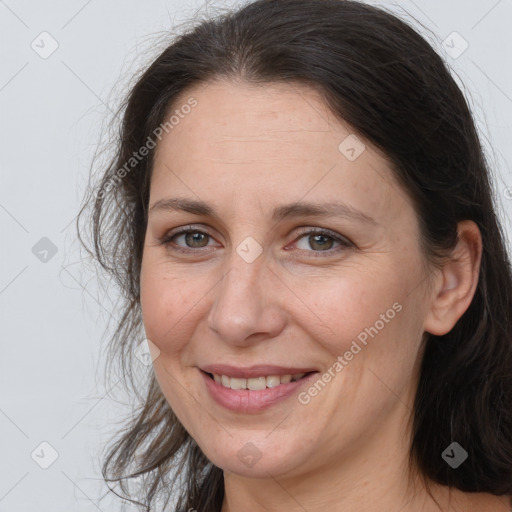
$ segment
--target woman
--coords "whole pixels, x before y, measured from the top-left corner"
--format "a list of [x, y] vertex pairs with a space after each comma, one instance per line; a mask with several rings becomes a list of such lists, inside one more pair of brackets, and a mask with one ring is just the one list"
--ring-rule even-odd
[[[104, 466], [104, 478], [121, 483], [121, 493], [153, 511], [175, 499], [175, 510], [220, 511], [298, 510], [507, 512], [512, 506], [512, 276], [501, 229], [495, 214], [488, 170], [467, 103], [439, 56], [420, 35], [393, 15], [358, 2], [335, 0], [259, 0], [220, 18], [203, 22], [175, 40], [141, 76], [127, 98], [117, 153], [92, 195], [95, 254], [102, 265], [115, 276], [127, 301], [111, 346], [126, 365], [145, 336], [154, 362], [143, 407], [112, 447]], [[130, 491], [128, 481], [140, 476], [143, 491]]]

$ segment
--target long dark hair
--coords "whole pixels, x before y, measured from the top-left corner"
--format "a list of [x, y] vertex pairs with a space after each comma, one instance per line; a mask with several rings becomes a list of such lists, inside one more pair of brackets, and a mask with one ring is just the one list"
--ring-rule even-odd
[[[457, 243], [457, 223], [467, 218], [476, 222], [482, 234], [483, 248], [478, 286], [470, 306], [450, 332], [442, 337], [425, 333], [421, 369], [412, 422], [413, 437], [409, 460], [427, 480], [469, 492], [483, 492], [499, 495], [512, 494], [512, 273], [490, 183], [490, 173], [468, 104], [444, 62], [420, 34], [398, 18], [378, 8], [347, 0], [258, 0], [230, 12], [204, 20], [177, 37], [142, 74], [121, 107], [122, 123], [115, 143], [116, 153], [93, 190], [89, 191], [77, 223], [80, 240], [80, 217], [91, 206], [93, 248], [88, 250], [117, 282], [124, 300], [121, 318], [111, 339], [111, 355], [123, 361], [123, 371], [129, 374], [133, 349], [143, 338], [140, 307], [139, 281], [154, 151], [126, 167], [132, 156], [152, 138], [188, 87], [220, 78], [257, 84], [293, 82], [309, 85], [319, 91], [334, 114], [349, 123], [356, 132], [382, 150], [392, 163], [397, 178], [410, 197], [420, 222], [422, 247], [427, 260], [437, 266]], [[224, 494], [223, 472], [205, 457], [168, 405], [153, 375], [149, 377], [142, 406], [111, 447], [102, 469], [105, 480], [119, 483], [123, 496], [130, 497], [129, 482], [141, 477], [145, 510], [154, 510], [155, 499], [165, 498], [165, 505], [176, 492], [178, 510], [220, 511]], [[454, 471], [440, 455], [454, 440], [468, 452], [469, 458]]]

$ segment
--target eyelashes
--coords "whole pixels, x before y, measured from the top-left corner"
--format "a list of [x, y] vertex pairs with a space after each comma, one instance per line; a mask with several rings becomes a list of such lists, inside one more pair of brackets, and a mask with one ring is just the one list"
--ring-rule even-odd
[[[311, 256], [316, 257], [331, 256], [350, 247], [354, 247], [353, 243], [345, 237], [337, 233], [327, 229], [321, 228], [301, 228], [292, 242], [286, 246], [285, 250], [289, 251], [288, 247], [304, 241], [305, 245], [310, 249], [298, 248], [299, 252], [304, 253], [312, 253]], [[208, 242], [215, 239], [208, 233], [193, 226], [188, 226], [174, 231], [172, 231], [159, 240], [159, 243], [171, 251], [184, 254], [202, 255], [217, 247], [208, 245], [201, 245], [204, 241]], [[185, 245], [180, 245], [175, 242], [182, 237]], [[197, 247], [186, 246], [187, 243], [191, 244], [198, 243]], [[315, 244], [321, 250], [314, 250]], [[333, 248], [336, 243], [339, 246]], [[327, 249], [321, 247], [327, 247]]]
[[330, 230], [317, 228], [304, 228], [298, 233], [298, 237], [291, 243], [296, 244], [300, 241], [305, 241], [305, 243], [311, 247], [312, 244], [319, 244], [321, 248], [325, 243], [326, 238], [334, 243], [339, 244], [338, 247], [318, 250], [298, 249], [301, 251], [314, 253], [314, 256], [331, 255], [354, 245], [346, 238]]

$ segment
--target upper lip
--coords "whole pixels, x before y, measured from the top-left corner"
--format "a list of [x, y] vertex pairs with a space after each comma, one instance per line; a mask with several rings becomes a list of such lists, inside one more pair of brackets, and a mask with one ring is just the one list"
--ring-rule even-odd
[[233, 366], [221, 364], [215, 364], [211, 365], [201, 366], [200, 368], [203, 372], [238, 378], [253, 378], [265, 376], [280, 376], [289, 374], [292, 375], [303, 373], [317, 372], [316, 369], [308, 367], [286, 367], [270, 365], [258, 365], [247, 367]]

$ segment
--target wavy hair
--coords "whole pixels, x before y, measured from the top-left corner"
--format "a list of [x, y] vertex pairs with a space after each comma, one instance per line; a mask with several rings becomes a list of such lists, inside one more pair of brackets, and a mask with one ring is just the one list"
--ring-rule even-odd
[[[151, 138], [189, 87], [219, 79], [257, 84], [296, 82], [319, 90], [334, 115], [350, 124], [356, 132], [382, 150], [392, 163], [395, 176], [411, 199], [420, 223], [421, 246], [427, 261], [438, 266], [457, 243], [457, 222], [472, 219], [482, 232], [483, 251], [477, 289], [469, 307], [450, 332], [442, 336], [424, 333], [422, 363], [413, 412], [410, 460], [427, 480], [469, 492], [483, 492], [499, 495], [512, 494], [512, 270], [490, 180], [491, 169], [486, 160], [468, 103], [445, 63], [428, 42], [404, 21], [380, 8], [349, 0], [257, 0], [218, 16], [203, 20], [176, 37], [139, 77], [120, 107], [120, 129], [113, 142], [115, 153], [86, 197], [77, 221], [80, 242], [114, 280], [121, 292], [121, 316], [110, 339], [109, 357], [122, 362], [123, 376], [130, 377], [133, 350], [143, 337], [139, 282], [154, 151], [126, 167], [126, 163]], [[145, 388], [142, 406], [117, 436], [103, 462], [102, 473], [106, 482], [117, 482], [124, 497], [151, 511], [160, 497], [168, 503], [173, 493], [176, 497], [176, 510], [220, 511], [224, 495], [223, 470], [212, 464], [180, 423], [151, 374]], [[452, 441], [458, 441], [470, 457], [455, 471], [440, 456]], [[80, 221], [90, 207], [92, 211], [86, 217], [93, 241], [90, 249], [81, 234]], [[133, 495], [128, 483], [141, 478], [143, 491]]]

